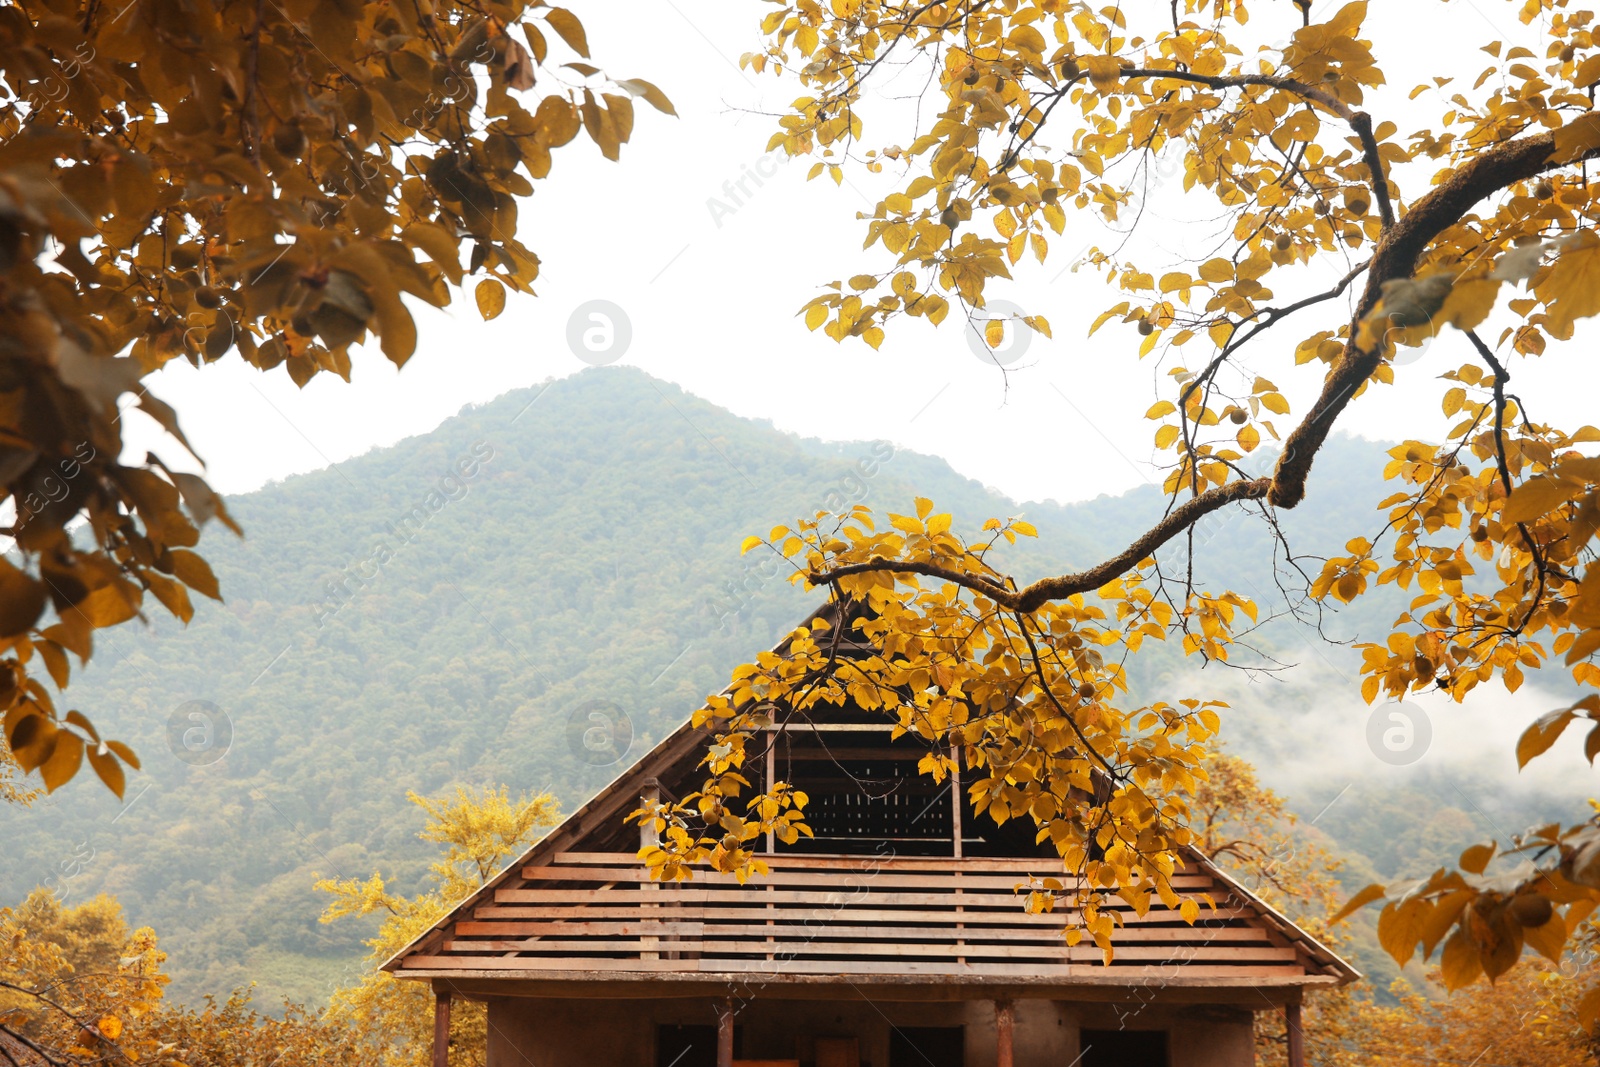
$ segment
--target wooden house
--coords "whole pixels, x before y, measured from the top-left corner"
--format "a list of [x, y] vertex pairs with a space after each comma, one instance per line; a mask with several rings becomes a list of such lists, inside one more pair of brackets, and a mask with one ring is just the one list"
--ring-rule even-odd
[[1291, 1064], [1304, 1063], [1299, 1007], [1304, 991], [1359, 978], [1348, 964], [1197, 854], [1175, 878], [1178, 892], [1212, 899], [1192, 926], [1158, 904], [1141, 917], [1125, 909], [1110, 966], [1092, 943], [1067, 946], [1062, 914], [1028, 914], [1017, 888], [1031, 877], [1059, 875], [1059, 860], [1035, 844], [1032, 822], [977, 818], [958, 781], [937, 786], [915, 769], [925, 745], [912, 735], [893, 740], [884, 720], [842, 709], [827, 719], [776, 725], [753, 779], [792, 782], [808, 793], [807, 820], [816, 835], [791, 846], [766, 841], [771, 874], [746, 884], [702, 871], [687, 883], [653, 883], [637, 858], [641, 831], [623, 820], [643, 799], [695, 792], [707, 733], [686, 725], [674, 732], [521, 857], [383, 967], [401, 979], [430, 982], [437, 998], [434, 1064], [445, 1067], [451, 1001], [460, 998], [487, 1001], [489, 1067], [1245, 1067], [1253, 1063], [1256, 1024], [1286, 1035]]

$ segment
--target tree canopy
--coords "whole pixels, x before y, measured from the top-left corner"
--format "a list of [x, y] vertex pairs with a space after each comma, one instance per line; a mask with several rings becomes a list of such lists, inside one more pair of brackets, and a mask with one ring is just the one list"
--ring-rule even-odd
[[[204, 1009], [166, 1003], [166, 957], [149, 927], [130, 933], [118, 900], [103, 894], [76, 906], [66, 906], [53, 889], [39, 887], [19, 907], [0, 907], [0, 1062], [80, 1067], [150, 1063], [170, 1067], [218, 1067], [244, 1063], [353, 1064], [362, 1067], [421, 1067], [432, 1062], [433, 996], [428, 986], [397, 981], [386, 972], [369, 968], [354, 984], [337, 992], [331, 1010], [314, 1013], [287, 1001], [275, 1017], [250, 1008], [251, 989], [236, 989], [221, 1001], [207, 993]], [[388, 892], [382, 878], [321, 882], [317, 888], [334, 896], [322, 921], [380, 913], [386, 916], [370, 944], [376, 964], [407, 944], [556, 821], [560, 811], [548, 793], [511, 799], [505, 788], [474, 790], [457, 787], [453, 795], [430, 799], [411, 793], [407, 798], [430, 816], [418, 838], [444, 846], [431, 869], [431, 889], [412, 900]], [[482, 1066], [487, 1051], [485, 1005], [469, 1002], [452, 1021], [452, 1063]]]
[[241, 532], [205, 479], [155, 455], [123, 456], [122, 405], [139, 407], [188, 451], [176, 413], [148, 390], [145, 379], [175, 358], [203, 364], [233, 357], [266, 372], [282, 366], [298, 385], [326, 372], [350, 378], [350, 347], [371, 335], [391, 362], [402, 365], [414, 352], [417, 331], [404, 297], [442, 308], [471, 275], [477, 309], [487, 319], [503, 310], [507, 291], [531, 292], [540, 261], [517, 237], [518, 202], [552, 174], [552, 153], [584, 133], [613, 161], [632, 132], [636, 98], [670, 114], [673, 106], [652, 82], [610, 76], [593, 64], [583, 23], [569, 10], [539, 2], [417, 4], [205, 1], [178, 9], [154, 0], [118, 4], [47, 0], [0, 5], [0, 325], [6, 344], [0, 428], [0, 497], [16, 556], [0, 559], [0, 711], [4, 717], [5, 755], [54, 790], [87, 762], [118, 795], [137, 755], [51, 695], [69, 683], [71, 657], [90, 658], [94, 630], [132, 620], [154, 602], [184, 621], [193, 616], [191, 593], [220, 597], [213, 571], [194, 546], [210, 519]]
[[[663, 877], [689, 877], [695, 863], [758, 874], [757, 834], [804, 834], [804, 798], [782, 783], [753, 798], [739, 773], [764, 725], [850, 701], [955, 754], [924, 761], [935, 778], [964, 762], [974, 802], [997, 819], [1029, 818], [1060, 853], [1068, 877], [1036, 893], [1037, 905], [1070, 907], [1069, 941], [1089, 935], [1110, 954], [1116, 933], [1105, 900], [1178, 905], [1168, 878], [1196, 837], [1193, 802], [1222, 708], [1199, 696], [1128, 707], [1126, 660], [1171, 637], [1189, 654], [1225, 663], [1260, 617], [1254, 599], [1195, 581], [1208, 516], [1246, 506], [1267, 521], [1302, 502], [1313, 460], [1352, 403], [1403, 374], [1406, 350], [1436, 338], [1463, 360], [1436, 387], [1440, 410], [1456, 422], [1443, 441], [1404, 440], [1382, 471], [1395, 490], [1367, 530], [1351, 530], [1343, 555], [1311, 560], [1282, 544], [1283, 574], [1302, 587], [1299, 611], [1354, 600], [1391, 584], [1412, 596], [1384, 640], [1364, 645], [1361, 692], [1368, 702], [1439, 690], [1458, 700], [1490, 681], [1515, 690], [1532, 668], [1565, 667], [1579, 686], [1600, 687], [1600, 574], [1591, 540], [1600, 521], [1600, 428], [1539, 423], [1538, 398], [1509, 392], [1517, 360], [1563, 358], [1580, 320], [1600, 313], [1600, 201], [1588, 185], [1587, 162], [1600, 152], [1600, 59], [1589, 13], [1560, 0], [1516, 0], [1502, 6], [1522, 27], [1516, 40], [1483, 40], [1486, 63], [1475, 83], [1422, 79], [1409, 98], [1436, 118], [1409, 136], [1374, 106], [1414, 41], [1367, 39], [1363, 1], [1313, 15], [1310, 3], [1191, 0], [1096, 7], [1066, 0], [777, 2], [761, 23], [766, 44], [743, 62], [803, 86], [770, 146], [815, 159], [811, 176], [838, 179], [852, 166], [894, 176], [895, 188], [864, 221], [883, 268], [834, 282], [802, 309], [809, 328], [876, 347], [903, 316], [942, 321], [955, 305], [975, 315], [1027, 256], [1048, 262], [1067, 228], [1104, 220], [1139, 233], [1138, 199], [1157, 164], [1176, 164], [1190, 217], [1206, 217], [1212, 250], [1169, 266], [1126, 250], [1125, 231], [1083, 257], [1114, 293], [1094, 327], [1125, 326], [1129, 357], [1160, 359], [1166, 381], [1147, 413], [1167, 464], [1165, 515], [1098, 566], [1028, 582], [1000, 568], [995, 551], [1037, 532], [1016, 518], [964, 533], [929, 500], [882, 520], [865, 507], [812, 514], [745, 542], [788, 559], [794, 581], [825, 590], [846, 610], [794, 633], [784, 650], [746, 664], [700, 716], [717, 727], [700, 794], [638, 813], [664, 833], [646, 857]], [[1378, 935], [1397, 961], [1436, 951], [1449, 987], [1505, 974], [1529, 947], [1555, 960], [1600, 899], [1600, 826], [1590, 820], [1541, 828], [1497, 847], [1481, 844], [1419, 885], [1361, 892], [1351, 906], [1386, 899]], [[1600, 693], [1530, 725], [1515, 755], [1525, 765], [1576, 722], [1590, 722], [1585, 754], [1600, 752]], [[880, 91], [890, 77], [925, 85], [915, 110], [892, 106]], [[1259, 367], [1284, 380], [1314, 378], [1313, 401], [1300, 412]], [[1040, 315], [984, 323], [991, 347], [1015, 329], [1051, 330]], [[1282, 449], [1266, 474], [1249, 457], [1271, 439]], [[1585, 1027], [1600, 1010], [1600, 992], [1582, 1002]], [[866, 638], [867, 655], [842, 652], [845, 638]]]

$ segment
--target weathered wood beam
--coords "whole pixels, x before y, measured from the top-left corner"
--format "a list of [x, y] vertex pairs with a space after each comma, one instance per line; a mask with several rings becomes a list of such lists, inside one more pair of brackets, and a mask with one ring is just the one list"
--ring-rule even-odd
[[1286, 1004], [1284, 1009], [1287, 1032], [1287, 1047], [1289, 1067], [1306, 1067], [1304, 1033], [1302, 1026], [1301, 1003], [1297, 1000], [1293, 1000]]
[[717, 1067], [732, 1067], [734, 1054], [734, 1010], [731, 998], [724, 998], [717, 1003]]
[[449, 1067], [449, 1044], [452, 994], [447, 991], [435, 991], [435, 1013], [432, 1058], [433, 1067]]
[[996, 1067], [1014, 1067], [1013, 1041], [1014, 1031], [1014, 1008], [1011, 1000], [996, 1000], [994, 1004], [996, 1016]]

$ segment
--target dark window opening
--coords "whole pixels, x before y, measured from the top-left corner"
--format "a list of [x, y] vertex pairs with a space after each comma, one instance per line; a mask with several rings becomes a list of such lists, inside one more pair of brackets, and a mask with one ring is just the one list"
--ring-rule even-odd
[[[776, 737], [773, 768], [778, 779], [792, 783], [808, 795], [805, 817], [813, 836], [776, 846], [779, 852], [867, 854], [889, 851], [901, 856], [945, 856], [953, 854], [954, 800], [950, 778], [939, 784], [919, 770], [918, 764], [929, 752], [928, 742], [911, 732], [892, 740], [880, 717], [855, 712], [856, 725], [874, 727], [856, 730], [829, 728], [847, 723], [830, 723], [819, 729], [809, 722]], [[1037, 827], [1030, 818], [1018, 818], [1000, 826], [989, 815], [978, 816], [966, 788], [975, 772], [966, 770], [961, 788], [962, 853], [969, 856], [1054, 856], [1053, 847], [1036, 841]], [[752, 762], [758, 779], [765, 779], [765, 753]]]
[[[717, 1027], [713, 1025], [658, 1025], [656, 1067], [717, 1067]], [[736, 1026], [734, 1032], [734, 1056], [740, 1058], [742, 1042], [742, 1028]]]
[[1168, 1036], [1165, 1031], [1085, 1030], [1080, 1033], [1081, 1061], [1082, 1067], [1169, 1067]]
[[964, 1067], [964, 1027], [893, 1027], [891, 1031], [889, 1053], [889, 1067]]
[[922, 851], [918, 846], [940, 843], [945, 847], [931, 851], [948, 853], [952, 816], [948, 782], [941, 786], [918, 772], [914, 760], [877, 759], [830, 762], [810, 761], [808, 775], [796, 778], [796, 784], [807, 791], [810, 799], [804, 814], [820, 851], [841, 851], [850, 844], [862, 842], [890, 842], [899, 850]]

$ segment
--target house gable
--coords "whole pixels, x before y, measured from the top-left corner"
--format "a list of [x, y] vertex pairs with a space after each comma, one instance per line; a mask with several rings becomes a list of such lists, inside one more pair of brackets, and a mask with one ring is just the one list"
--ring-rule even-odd
[[1020, 888], [1036, 878], [1060, 877], [1059, 858], [1035, 841], [1030, 821], [976, 818], [958, 783], [936, 784], [915, 770], [926, 744], [913, 736], [892, 737], [880, 718], [844, 710], [827, 721], [785, 722], [744, 771], [758, 789], [767, 779], [793, 782], [812, 797], [806, 811], [816, 837], [790, 846], [768, 840], [763, 858], [771, 872], [742, 885], [731, 876], [699, 871], [688, 883], [653, 883], [637, 858], [641, 831], [624, 820], [646, 794], [679, 798], [699, 788], [707, 730], [685, 724], [413, 944], [383, 965], [398, 977], [475, 982], [482, 990], [513, 981], [549, 991], [566, 982], [575, 992], [599, 982], [649, 989], [759, 975], [763, 982], [881, 984], [972, 983], [982, 985], [1221, 987], [1257, 988], [1341, 984], [1359, 976], [1350, 966], [1196, 853], [1190, 855], [1173, 880], [1180, 895], [1201, 902], [1201, 917], [1192, 925], [1160, 904], [1141, 916], [1122, 906], [1110, 964], [1090, 941], [1069, 947], [1063, 935], [1066, 914], [1028, 914]]

